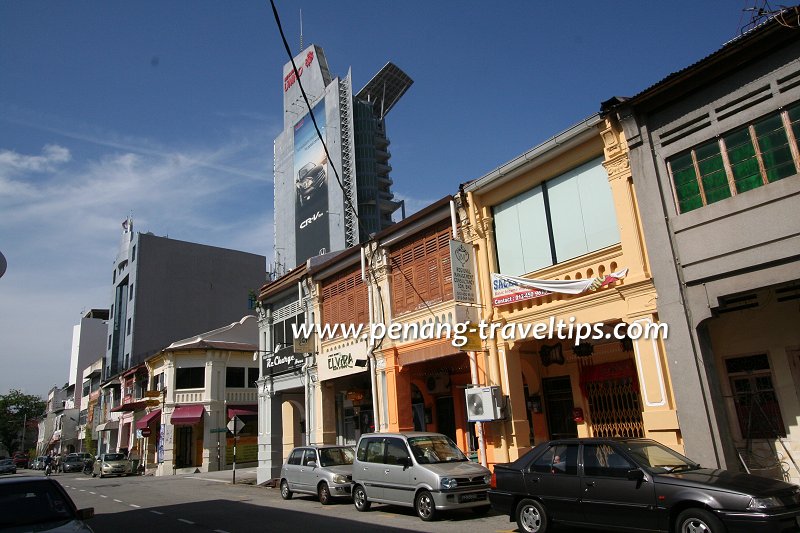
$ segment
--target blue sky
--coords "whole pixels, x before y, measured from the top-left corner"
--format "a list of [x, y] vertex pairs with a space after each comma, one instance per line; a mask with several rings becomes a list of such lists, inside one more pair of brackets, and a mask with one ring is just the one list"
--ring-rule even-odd
[[[282, 65], [288, 61], [267, 1], [87, 1], [77, 2], [10, 0], [0, 3], [0, 249], [9, 263], [0, 285], [0, 394], [13, 387], [40, 394], [67, 380], [72, 329], [85, 309], [109, 306], [111, 273], [123, 219], [132, 213], [136, 230], [272, 256], [272, 142], [282, 127]], [[413, 211], [457, 189], [458, 183], [477, 178], [540, 142], [599, 110], [600, 102], [614, 95], [631, 95], [711, 53], [736, 35], [750, 17], [741, 10], [756, 0], [570, 2], [382, 1], [276, 1], [293, 53], [300, 52], [299, 10], [303, 12], [304, 43], [323, 46], [332, 72], [343, 77], [352, 66], [354, 90], [359, 90], [389, 59], [416, 81], [387, 118], [396, 193]]]

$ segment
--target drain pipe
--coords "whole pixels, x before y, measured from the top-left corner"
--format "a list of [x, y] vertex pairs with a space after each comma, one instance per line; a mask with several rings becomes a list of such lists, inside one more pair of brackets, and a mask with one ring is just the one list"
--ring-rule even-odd
[[[482, 466], [487, 467], [487, 461], [486, 448], [483, 430], [483, 422], [475, 422], [479, 453]], [[469, 351], [468, 354], [470, 365], [471, 381], [474, 386], [479, 386], [477, 366], [477, 356], [475, 351]], [[453, 241], [458, 239], [456, 213], [454, 200], [450, 200], [451, 225]], [[480, 291], [476, 291], [477, 298], [480, 298]], [[479, 299], [478, 304], [481, 304]]]
[[[373, 335], [370, 335], [370, 345], [368, 348], [368, 355], [370, 378], [372, 399], [373, 411], [373, 420], [375, 432], [380, 432], [380, 418], [378, 408], [377, 388], [376, 367], [376, 360], [374, 352], [375, 347]], [[366, 271], [366, 256], [363, 246], [361, 249], [361, 260], [362, 282], [367, 283], [368, 299], [368, 313], [370, 325], [374, 324], [374, 315], [375, 313], [373, 299], [373, 290], [372, 283], [367, 280]]]

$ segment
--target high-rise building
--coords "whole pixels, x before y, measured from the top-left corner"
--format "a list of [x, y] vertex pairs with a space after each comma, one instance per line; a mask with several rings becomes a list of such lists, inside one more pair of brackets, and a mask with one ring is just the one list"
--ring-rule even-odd
[[[360, 92], [353, 94], [350, 70], [343, 79], [331, 75], [323, 49], [313, 44], [293, 59], [300, 77], [300, 84], [291, 61], [283, 67], [284, 131], [276, 138], [274, 148], [275, 258], [277, 263], [289, 269], [313, 256], [347, 248], [365, 240], [371, 235], [391, 225], [392, 215], [399, 207], [391, 191], [389, 140], [386, 136], [385, 117], [414, 81], [393, 63], [387, 63]], [[300, 89], [301, 83], [308, 99], [308, 106]], [[318, 129], [326, 143], [319, 141]]]
[[188, 337], [200, 331], [208, 331], [236, 321], [251, 313], [249, 299], [251, 292], [259, 289], [265, 281], [266, 257], [254, 254], [176, 240], [147, 233], [134, 232], [132, 219], [128, 219], [123, 224], [123, 231], [112, 277], [112, 301], [105, 348], [104, 378], [108, 379], [125, 370], [143, 363], [145, 359], [161, 350], [178, 338]]

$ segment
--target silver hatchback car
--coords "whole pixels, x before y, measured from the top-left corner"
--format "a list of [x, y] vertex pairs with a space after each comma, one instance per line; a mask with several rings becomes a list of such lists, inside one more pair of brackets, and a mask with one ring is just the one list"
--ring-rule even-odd
[[423, 521], [430, 521], [436, 517], [437, 511], [470, 508], [477, 513], [483, 513], [489, 510], [487, 495], [492, 473], [486, 468], [469, 460], [447, 436], [436, 433], [411, 432], [394, 434], [383, 433], [362, 435], [357, 446], [356, 458], [353, 464], [353, 500], [357, 511], [368, 511], [372, 502], [377, 502], [412, 507]]
[[352, 485], [352, 466], [354, 458], [354, 449], [350, 446], [319, 445], [294, 448], [282, 467], [280, 477], [280, 490], [282, 498], [286, 500], [291, 499], [293, 492], [317, 495], [320, 502], [324, 505], [330, 504], [333, 497], [350, 497]]

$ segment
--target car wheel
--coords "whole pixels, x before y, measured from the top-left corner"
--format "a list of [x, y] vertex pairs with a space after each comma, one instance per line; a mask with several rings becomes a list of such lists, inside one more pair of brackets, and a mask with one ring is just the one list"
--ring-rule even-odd
[[414, 508], [418, 516], [424, 521], [432, 521], [436, 516], [435, 502], [430, 492], [426, 491], [420, 491], [415, 499], [415, 504]]
[[368, 511], [371, 507], [371, 503], [368, 499], [364, 488], [360, 485], [356, 485], [353, 490], [353, 499], [354, 505], [357, 511], [362, 512]]
[[319, 502], [323, 505], [329, 505], [331, 502], [331, 496], [329, 488], [326, 482], [323, 481], [318, 488], [318, 496]]
[[548, 525], [548, 520], [545, 508], [541, 503], [535, 500], [525, 499], [520, 502], [517, 507], [516, 514], [518, 527], [521, 532], [528, 533], [543, 533], [547, 531]]
[[285, 480], [281, 480], [280, 487], [280, 491], [281, 497], [285, 500], [289, 500], [292, 498], [293, 494], [289, 488], [288, 482], [284, 479]]
[[691, 508], [685, 510], [679, 514], [676, 523], [676, 533], [724, 533], [725, 529], [721, 521], [711, 513], [703, 509]]

